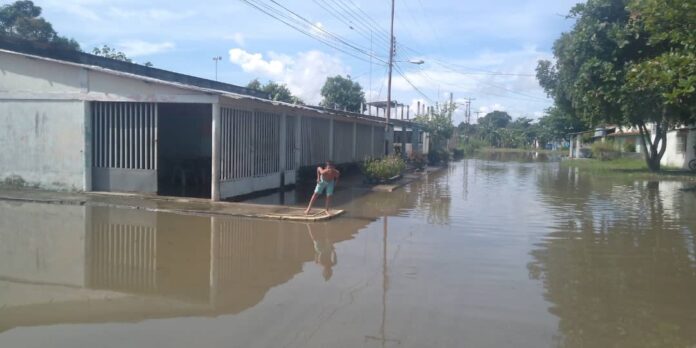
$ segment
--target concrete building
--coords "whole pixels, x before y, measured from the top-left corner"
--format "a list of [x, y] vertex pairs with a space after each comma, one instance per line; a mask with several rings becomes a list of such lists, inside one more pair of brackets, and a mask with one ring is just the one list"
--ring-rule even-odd
[[297, 169], [332, 159], [340, 164], [384, 156], [385, 142], [393, 138], [391, 125], [386, 133], [383, 120], [359, 114], [271, 101], [261, 92], [223, 83], [72, 51], [61, 51], [22, 42], [0, 40], [0, 148], [0, 181], [12, 184], [59, 190], [133, 192], [222, 199], [295, 183]]
[[689, 168], [689, 162], [696, 159], [696, 128], [695, 124], [690, 126], [682, 126], [672, 130], [667, 133], [667, 143], [664, 155], [661, 160], [661, 165], [666, 166], [687, 169]]

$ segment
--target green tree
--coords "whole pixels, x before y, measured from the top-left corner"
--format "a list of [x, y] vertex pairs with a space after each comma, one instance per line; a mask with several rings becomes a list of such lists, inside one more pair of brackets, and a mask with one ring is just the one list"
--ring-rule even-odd
[[539, 130], [539, 136], [544, 139], [544, 142], [563, 139], [565, 140], [569, 140], [568, 134], [584, 131], [588, 129], [584, 122], [580, 119], [562, 111], [559, 107], [554, 106], [547, 109], [545, 115], [540, 118], [538, 122]]
[[130, 58], [126, 56], [126, 54], [113, 48], [112, 48], [105, 44], [102, 48], [95, 47], [92, 51], [92, 54], [108, 58], [117, 60], [131, 63], [133, 62]]
[[41, 17], [42, 9], [31, 1], [17, 1], [11, 4], [0, 6], [0, 37], [4, 36], [12, 38], [17, 38], [42, 43], [46, 43], [58, 48], [73, 50], [80, 50], [79, 44], [73, 39], [69, 39], [58, 35], [50, 23]]
[[504, 111], [497, 111], [497, 110], [487, 114], [478, 121], [479, 124], [484, 124], [490, 127], [499, 128], [504, 128], [508, 126], [508, 124], [512, 121], [512, 117], [508, 113]]
[[454, 129], [450, 116], [450, 111], [454, 112], [456, 108], [456, 104], [445, 104], [440, 110], [439, 112], [435, 112], [429, 115], [416, 115], [414, 122], [421, 124], [424, 130], [429, 133], [432, 145], [434, 149], [445, 149], [447, 142], [452, 136]]
[[264, 86], [258, 79], [254, 79], [248, 83], [246, 87], [252, 89], [262, 91], [269, 94], [271, 100], [279, 101], [296, 104], [305, 104], [300, 98], [293, 95], [289, 89], [286, 84], [280, 84], [273, 81], [268, 81]]
[[321, 90], [321, 95], [323, 98], [320, 105], [327, 108], [345, 109], [352, 112], [362, 112], [361, 107], [365, 102], [365, 96], [362, 88], [360, 84], [351, 80], [349, 75], [347, 79], [339, 75], [338, 75], [334, 77], [328, 77], [324, 85]]
[[696, 122], [694, 84], [696, 77], [696, 60], [693, 53], [696, 48], [696, 3], [673, 0], [590, 0], [586, 3], [576, 5], [569, 14], [577, 19], [572, 31], [563, 34], [554, 44], [555, 65], [542, 60], [537, 67], [537, 76], [540, 84], [555, 101], [556, 107], [592, 126], [604, 123], [631, 125], [639, 129], [643, 138], [644, 153], [648, 167], [654, 171], [660, 170], [660, 161], [666, 149], [666, 132], [677, 125]]

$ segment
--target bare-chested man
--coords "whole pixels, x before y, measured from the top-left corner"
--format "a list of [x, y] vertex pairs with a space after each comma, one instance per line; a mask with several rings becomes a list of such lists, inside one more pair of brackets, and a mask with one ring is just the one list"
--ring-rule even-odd
[[320, 194], [326, 189], [326, 199], [325, 212], [329, 213], [330, 202], [333, 195], [334, 189], [338, 182], [340, 176], [340, 172], [335, 167], [332, 161], [327, 161], [324, 169], [321, 166], [317, 167], [317, 184], [308, 206], [304, 214], [309, 214], [312, 206]]

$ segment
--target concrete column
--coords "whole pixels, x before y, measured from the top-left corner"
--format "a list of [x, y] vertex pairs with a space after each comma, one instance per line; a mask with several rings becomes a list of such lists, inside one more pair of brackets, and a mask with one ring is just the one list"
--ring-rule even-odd
[[92, 191], [92, 154], [94, 145], [92, 139], [93, 126], [91, 120], [91, 102], [87, 102], [83, 102], [84, 114], [84, 149], [83, 153], [84, 159], [84, 174], [83, 191]]
[[212, 103], [212, 150], [211, 173], [211, 200], [216, 201], [220, 201], [220, 143], [221, 139], [220, 124], [221, 120], [220, 115], [220, 103]]
[[[404, 123], [404, 125], [402, 125], [401, 138], [401, 153], [403, 158], [407, 158], [406, 147], [406, 142], [407, 128]], [[402, 110], [403, 112], [403, 107]]]
[[352, 151], [352, 157], [353, 161], [357, 161], [357, 122], [353, 122], [353, 132]]
[[287, 147], [287, 116], [285, 112], [281, 114], [280, 125], [280, 132], [279, 151], [280, 169], [283, 173], [286, 169]]
[[334, 130], [334, 125], [335, 121], [334, 120], [334, 116], [331, 116], [330, 122], [329, 139], [329, 159], [331, 160], [335, 160], [334, 157], [334, 141], [335, 137]]
[[301, 165], [301, 146], [302, 142], [301, 135], [301, 131], [302, 117], [298, 114], [295, 121], [295, 149], [294, 147], [295, 155], [295, 168], [297, 171]]
[[[374, 145], [374, 131], [375, 133], [374, 125], [371, 125], [371, 134], [370, 138], [371, 148], [371, 156], [369, 156], [375, 158], [374, 152], [375, 154]], [[381, 150], [380, 151], [381, 153]]]

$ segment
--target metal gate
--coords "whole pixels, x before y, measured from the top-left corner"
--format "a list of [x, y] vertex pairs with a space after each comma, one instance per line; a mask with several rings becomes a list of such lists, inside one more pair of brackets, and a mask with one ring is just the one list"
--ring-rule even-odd
[[108, 102], [91, 102], [92, 144], [92, 191], [111, 191], [157, 193], [157, 128], [158, 116], [156, 103]]

